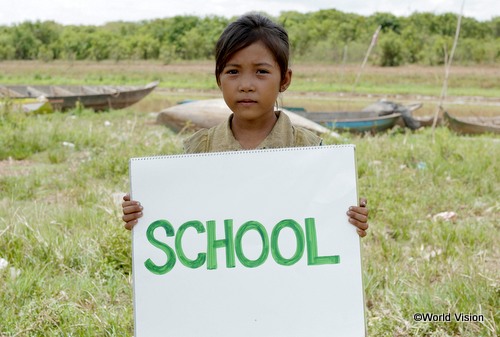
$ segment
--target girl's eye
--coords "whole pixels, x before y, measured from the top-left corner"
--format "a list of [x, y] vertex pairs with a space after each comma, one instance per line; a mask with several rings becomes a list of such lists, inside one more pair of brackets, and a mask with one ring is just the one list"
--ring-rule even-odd
[[269, 72], [269, 71], [265, 69], [261, 69], [256, 72], [259, 74], [268, 74]]
[[239, 72], [235, 69], [230, 69], [226, 71], [226, 74], [236, 74]]

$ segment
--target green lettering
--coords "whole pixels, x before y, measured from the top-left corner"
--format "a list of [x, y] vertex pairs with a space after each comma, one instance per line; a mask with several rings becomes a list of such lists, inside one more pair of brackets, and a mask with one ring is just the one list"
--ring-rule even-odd
[[[288, 266], [292, 265], [299, 261], [302, 257], [304, 252], [304, 232], [300, 225], [295, 221], [291, 219], [286, 219], [279, 222], [273, 229], [271, 236], [271, 249], [272, 255], [274, 259], [277, 263], [281, 265]], [[291, 258], [287, 259], [282, 255], [279, 249], [278, 240], [279, 235], [282, 229], [287, 228], [292, 229], [296, 237], [296, 250], [294, 254]]]
[[212, 220], [207, 221], [207, 269], [217, 269], [217, 260], [216, 249], [224, 247], [226, 248], [226, 268], [235, 268], [235, 254], [234, 250], [233, 229], [233, 220], [228, 219], [224, 221], [225, 239], [216, 240], [216, 222]]
[[175, 240], [175, 247], [178, 259], [186, 267], [195, 269], [201, 266], [205, 263], [206, 259], [206, 253], [199, 253], [196, 259], [192, 260], [187, 258], [182, 247], [182, 238], [184, 233], [187, 229], [191, 227], [195, 229], [199, 233], [204, 233], [205, 229], [203, 225], [200, 221], [195, 220], [189, 221], [180, 226], [177, 232]]
[[308, 261], [308, 265], [336, 264], [340, 263], [340, 259], [339, 255], [329, 256], [318, 256], [317, 238], [316, 231], [315, 222], [314, 218], [306, 218], [305, 221], [306, 233], [307, 247]]
[[158, 275], [162, 275], [168, 273], [174, 266], [176, 262], [175, 252], [171, 247], [166, 244], [162, 242], [157, 240], [154, 236], [154, 232], [156, 228], [162, 227], [165, 231], [167, 236], [170, 237], [174, 236], [174, 230], [171, 224], [166, 220], [158, 220], [150, 224], [146, 232], [146, 236], [149, 242], [154, 246], [160, 249], [165, 253], [167, 257], [167, 261], [164, 265], [160, 266], [156, 265], [151, 259], [147, 259], [144, 264], [147, 269], [153, 273]]
[[[236, 254], [240, 262], [246, 267], [252, 268], [257, 267], [263, 264], [266, 260], [268, 256], [269, 252], [269, 241], [266, 229], [263, 225], [256, 221], [248, 221], [241, 226], [238, 230], [235, 238], [235, 242]], [[242, 245], [242, 239], [244, 234], [249, 230], [253, 230], [257, 231], [261, 238], [262, 242], [262, 251], [259, 257], [255, 260], [251, 260], [246, 257], [243, 252]]]

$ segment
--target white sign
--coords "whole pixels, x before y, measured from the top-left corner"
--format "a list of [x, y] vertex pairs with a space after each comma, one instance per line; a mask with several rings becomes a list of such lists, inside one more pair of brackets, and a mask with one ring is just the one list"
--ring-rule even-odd
[[135, 320], [135, 337], [276, 337], [365, 336], [364, 306], [359, 238], [354, 226], [350, 225], [346, 213], [349, 206], [357, 204], [355, 147], [348, 145], [152, 157], [130, 159], [131, 196], [144, 206], [144, 215], [133, 229], [133, 269]]

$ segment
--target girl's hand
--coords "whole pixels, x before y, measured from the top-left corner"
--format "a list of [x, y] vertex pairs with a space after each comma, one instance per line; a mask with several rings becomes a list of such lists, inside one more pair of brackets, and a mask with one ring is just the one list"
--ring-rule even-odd
[[367, 199], [362, 197], [359, 202], [360, 206], [351, 206], [347, 212], [347, 214], [349, 217], [349, 222], [357, 227], [357, 232], [360, 237], [364, 237], [368, 234], [366, 232], [369, 226], [368, 223], [368, 217], [369, 211], [367, 207], [366, 208], [367, 203]]
[[143, 208], [138, 201], [130, 200], [130, 195], [126, 194], [123, 198], [124, 202], [122, 204], [123, 214], [122, 219], [125, 223], [124, 227], [130, 231], [138, 222], [138, 218], [142, 217], [143, 213], [142, 212]]

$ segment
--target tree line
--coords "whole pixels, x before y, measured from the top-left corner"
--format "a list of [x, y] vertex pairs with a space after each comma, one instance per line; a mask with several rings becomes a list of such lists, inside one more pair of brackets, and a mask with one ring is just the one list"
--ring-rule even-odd
[[[111, 22], [101, 26], [81, 25], [62, 25], [52, 21], [29, 21], [9, 26], [0, 26], [0, 60], [96, 60], [159, 60], [165, 63], [181, 60], [202, 60], [213, 59], [213, 48], [218, 37], [224, 28], [232, 19], [216, 16], [199, 17], [195, 16], [176, 16], [174, 17], [136, 22]], [[387, 13], [376, 13], [370, 16], [362, 16], [330, 9], [307, 13], [300, 13], [293, 11], [282, 12], [275, 20], [285, 26], [289, 33], [293, 59], [297, 61], [335, 63], [357, 63], [363, 59], [377, 27], [382, 27], [369, 61], [382, 66], [396, 66], [405, 64], [442, 65], [452, 46], [458, 18], [455, 14], [414, 13], [407, 17], [400, 17]], [[453, 63], [466, 64], [492, 64], [500, 61], [500, 15], [489, 21], [480, 21], [467, 17], [462, 18], [460, 36]]]

